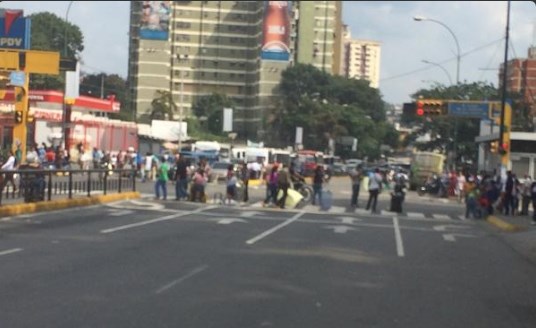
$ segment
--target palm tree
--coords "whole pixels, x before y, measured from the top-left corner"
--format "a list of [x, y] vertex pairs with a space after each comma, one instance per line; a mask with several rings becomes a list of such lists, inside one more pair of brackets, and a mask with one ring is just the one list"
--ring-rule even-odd
[[174, 112], [177, 112], [178, 107], [172, 98], [172, 94], [168, 91], [162, 90], [157, 90], [157, 97], [155, 97], [151, 103], [152, 108], [150, 116], [151, 119], [159, 119], [166, 120], [166, 118], [171, 121], [174, 120]]

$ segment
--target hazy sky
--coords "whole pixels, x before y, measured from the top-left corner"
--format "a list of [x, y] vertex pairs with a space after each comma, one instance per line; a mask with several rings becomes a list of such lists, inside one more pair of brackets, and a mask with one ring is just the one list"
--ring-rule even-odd
[[[353, 38], [379, 41], [381, 45], [380, 91], [385, 101], [397, 104], [409, 101], [412, 93], [435, 82], [449, 84], [449, 74], [452, 81], [456, 82], [456, 56], [457, 50], [455, 40], [446, 28], [437, 23], [429, 21], [415, 22], [413, 16], [422, 16], [441, 22], [449, 27], [458, 41], [461, 53], [460, 70], [460, 82], [486, 81], [498, 85], [498, 68], [504, 59], [504, 38], [506, 30], [506, 1], [452, 1], [448, 2], [414, 1], [343, 1], [343, 20], [351, 29]], [[68, 20], [79, 25], [84, 35], [83, 70], [89, 73], [105, 72], [118, 74], [126, 78], [127, 74], [128, 54], [129, 1], [96, 2], [92, 1], [74, 1], [69, 11]], [[511, 1], [509, 58], [518, 57], [526, 58], [528, 47], [536, 44], [536, 6], [534, 1]], [[65, 19], [69, 1], [1, 1], [0, 8], [23, 9], [27, 15], [35, 12], [50, 11]], [[441, 65], [424, 64], [423, 59]]]

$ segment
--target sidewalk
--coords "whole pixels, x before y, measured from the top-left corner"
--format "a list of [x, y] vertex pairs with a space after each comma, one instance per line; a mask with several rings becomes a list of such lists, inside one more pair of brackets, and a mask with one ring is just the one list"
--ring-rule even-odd
[[532, 219], [532, 211], [529, 211], [529, 216], [508, 216], [497, 213], [487, 218], [487, 222], [502, 232], [500, 235], [511, 247], [534, 263], [536, 264], [536, 225], [531, 225]]

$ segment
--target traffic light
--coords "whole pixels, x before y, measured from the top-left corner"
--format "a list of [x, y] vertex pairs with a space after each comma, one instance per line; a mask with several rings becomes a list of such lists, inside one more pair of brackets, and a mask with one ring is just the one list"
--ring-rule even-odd
[[23, 112], [19, 110], [15, 111], [15, 121], [18, 125], [19, 124], [23, 122]]
[[509, 144], [505, 142], [503, 144], [502, 142], [501, 148], [500, 146], [499, 152], [502, 156], [503, 155], [507, 154], [509, 149]]
[[442, 100], [428, 99], [420, 99], [423, 103], [423, 107], [424, 115], [432, 116], [437, 115], [444, 115], [446, 112], [444, 104]]
[[498, 145], [498, 141], [492, 141], [490, 144], [490, 152], [492, 153], [496, 153], [494, 154], [498, 153], [499, 149]]
[[416, 103], [416, 112], [417, 116], [423, 116], [424, 114], [424, 105], [423, 101], [418, 100]]

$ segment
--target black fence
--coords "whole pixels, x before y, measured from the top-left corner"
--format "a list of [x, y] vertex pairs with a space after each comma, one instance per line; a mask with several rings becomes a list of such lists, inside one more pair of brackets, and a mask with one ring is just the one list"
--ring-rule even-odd
[[64, 198], [72, 199], [74, 197], [88, 197], [99, 194], [119, 193], [129, 191], [136, 191], [136, 170], [117, 169], [111, 170], [100, 169], [82, 170], [60, 170], [38, 169], [19, 169], [8, 171], [0, 171], [0, 205], [14, 204], [24, 202], [49, 201]]

